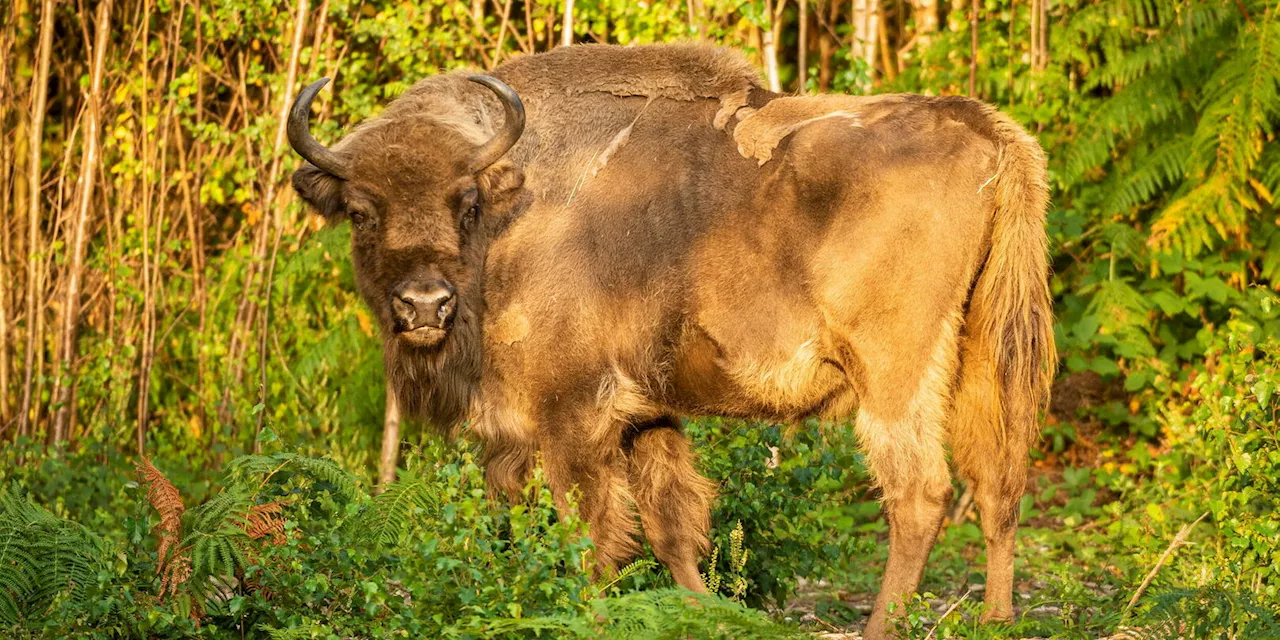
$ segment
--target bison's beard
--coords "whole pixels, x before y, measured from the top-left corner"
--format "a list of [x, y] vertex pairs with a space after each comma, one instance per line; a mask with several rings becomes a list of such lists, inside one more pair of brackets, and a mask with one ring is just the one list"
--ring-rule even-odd
[[441, 430], [453, 432], [465, 418], [473, 393], [479, 382], [482, 357], [481, 320], [476, 301], [481, 299], [477, 291], [460, 292], [458, 309], [449, 331], [437, 330], [419, 335], [419, 331], [396, 334], [388, 333], [384, 342], [384, 357], [388, 383], [395, 392], [406, 415], [426, 419]]

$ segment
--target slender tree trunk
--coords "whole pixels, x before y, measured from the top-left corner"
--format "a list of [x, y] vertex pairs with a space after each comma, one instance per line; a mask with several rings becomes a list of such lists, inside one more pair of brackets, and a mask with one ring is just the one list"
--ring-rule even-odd
[[[156, 289], [153, 285], [152, 270], [159, 257], [152, 251], [150, 240], [154, 224], [152, 218], [150, 172], [144, 172], [141, 177], [143, 184], [138, 195], [141, 199], [141, 250], [142, 262], [141, 275], [143, 295], [137, 388], [135, 435], [135, 447], [139, 456], [144, 455], [150, 412], [151, 374], [154, 360], [156, 313]], [[139, 73], [142, 81], [142, 90], [140, 95], [142, 118], [150, 116], [148, 89], [150, 68], [148, 63], [151, 7], [150, 0], [143, 0], [141, 36], [141, 57]], [[143, 160], [148, 166], [151, 162], [149, 128], [144, 125], [139, 128], [140, 149]]]
[[532, 0], [524, 0], [523, 5], [526, 30], [526, 36], [527, 46], [525, 53], [530, 54], [536, 52], [536, 36], [533, 25], [532, 8]]
[[697, 38], [701, 39], [704, 34], [704, 28], [703, 24], [704, 18], [704, 10], [701, 0], [686, 0], [687, 21], [691, 31]]
[[766, 13], [770, 19], [770, 23], [767, 28], [762, 31], [762, 45], [767, 78], [770, 90], [774, 92], [781, 92], [779, 75], [776, 45], [779, 33], [779, 16], [787, 0], [779, 0], [776, 9], [773, 0], [766, 0]]
[[890, 82], [897, 77], [896, 57], [892, 55], [892, 51], [888, 37], [888, 29], [884, 13], [883, 4], [877, 0], [877, 18], [878, 28], [877, 30], [882, 69], [885, 76]]
[[570, 46], [573, 42], [573, 20], [574, 0], [565, 0], [565, 4], [562, 21], [562, 33], [561, 46]]
[[970, 58], [969, 71], [968, 94], [971, 97], [977, 97], [977, 78], [979, 37], [978, 32], [979, 0], [971, 0], [970, 15]]
[[799, 11], [798, 16], [799, 25], [797, 51], [798, 75], [798, 94], [806, 94], [808, 72], [807, 65], [808, 31], [808, 0], [798, 0]]
[[40, 31], [36, 66], [32, 79], [32, 99], [28, 130], [27, 189], [28, 206], [26, 336], [23, 389], [19, 423], [19, 435], [34, 435], [39, 409], [32, 401], [39, 396], [37, 370], [41, 368], [43, 307], [42, 300], [42, 265], [40, 259], [42, 252], [40, 199], [42, 166], [41, 147], [44, 117], [47, 106], [48, 82], [54, 19], [54, 0], [42, 0]]
[[54, 402], [57, 409], [52, 425], [49, 441], [55, 445], [66, 440], [70, 431], [71, 416], [74, 411], [73, 380], [76, 373], [77, 335], [80, 313], [85, 252], [90, 232], [90, 217], [99, 165], [100, 132], [102, 115], [102, 90], [106, 48], [109, 42], [112, 0], [102, 0], [96, 10], [95, 39], [92, 54], [93, 58], [85, 119], [84, 146], [80, 167], [78, 202], [72, 227], [70, 264], [67, 269], [67, 281], [59, 328], [58, 347], [59, 358], [56, 364]]
[[386, 391], [386, 402], [381, 450], [378, 487], [380, 492], [388, 485], [395, 481], [400, 441], [401, 411], [398, 400], [392, 386], [388, 383]]
[[939, 30], [938, 7], [938, 0], [910, 0], [912, 11], [912, 16], [915, 26], [914, 44], [918, 48], [927, 45], [930, 41], [933, 34]]
[[501, 62], [505, 55], [505, 42], [510, 21], [510, 17], [512, 6], [512, 0], [505, 0], [504, 4], [498, 33], [497, 44], [492, 58], [495, 65]]
[[[275, 263], [278, 252], [281, 232], [278, 212], [276, 212], [276, 192], [284, 145], [288, 113], [292, 103], [309, 4], [308, 0], [297, 0], [294, 30], [277, 128], [274, 141], [273, 158], [268, 178], [263, 206], [263, 225], [274, 222], [274, 236], [268, 269], [262, 285], [263, 297], [263, 309], [259, 331], [259, 402], [265, 406], [258, 414], [257, 433], [262, 431], [266, 414], [267, 375], [268, 363], [267, 337], [270, 326], [270, 312]], [[259, 447], [255, 436], [255, 451]]]
[[1038, 23], [1039, 36], [1038, 40], [1040, 47], [1039, 64], [1038, 69], [1042, 70], [1048, 67], [1050, 54], [1049, 47], [1049, 0], [1038, 0], [1038, 12], [1039, 16]]
[[862, 60], [868, 69], [867, 82], [859, 88], [864, 92], [870, 91], [874, 76], [879, 26], [879, 0], [853, 0], [851, 10], [852, 31], [851, 56]]
[[[0, 61], [0, 128], [7, 133], [0, 139], [0, 442], [6, 437], [11, 426], [10, 384], [9, 380], [11, 331], [9, 318], [10, 302], [10, 290], [14, 281], [10, 274], [10, 265], [13, 255], [10, 223], [13, 211], [10, 207], [14, 200], [14, 183], [19, 179], [15, 165], [15, 150], [17, 139], [21, 134], [17, 129], [9, 129], [11, 116], [17, 116], [16, 84], [12, 80], [14, 62], [22, 63], [17, 56], [1, 56]], [[27, 8], [12, 6], [13, 14], [0, 35], [0, 51], [15, 51], [18, 38], [19, 15]], [[8, 134], [9, 130], [15, 134], [12, 140]]]

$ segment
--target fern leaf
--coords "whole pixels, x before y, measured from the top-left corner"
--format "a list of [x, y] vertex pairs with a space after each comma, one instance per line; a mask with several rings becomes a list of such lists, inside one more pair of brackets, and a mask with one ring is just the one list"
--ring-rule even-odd
[[82, 607], [85, 603], [87, 589], [96, 582], [98, 572], [107, 554], [106, 545], [84, 526], [57, 517], [32, 502], [15, 487], [0, 494], [0, 624], [13, 625], [25, 618], [35, 617], [52, 603], [55, 598], [65, 597]]

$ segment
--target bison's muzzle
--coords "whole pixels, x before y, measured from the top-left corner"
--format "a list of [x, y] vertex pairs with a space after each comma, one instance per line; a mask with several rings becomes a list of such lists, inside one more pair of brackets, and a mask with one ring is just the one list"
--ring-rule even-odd
[[457, 308], [457, 301], [455, 289], [451, 284], [441, 279], [429, 282], [412, 281], [403, 283], [393, 291], [391, 302], [392, 313], [396, 333], [403, 334], [422, 331], [423, 334], [442, 333], [448, 329]]

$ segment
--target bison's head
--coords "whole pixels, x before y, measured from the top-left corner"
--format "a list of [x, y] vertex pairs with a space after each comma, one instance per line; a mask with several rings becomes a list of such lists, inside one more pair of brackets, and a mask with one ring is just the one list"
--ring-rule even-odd
[[[525, 120], [523, 104], [511, 88], [492, 77], [476, 75], [466, 78], [491, 90], [503, 107], [501, 126], [495, 126], [477, 96], [470, 96], [478, 109], [463, 109], [466, 96], [454, 101], [436, 102], [452, 106], [446, 109], [389, 108], [387, 114], [363, 126], [332, 149], [319, 144], [309, 132], [310, 102], [328, 79], [313, 83], [300, 93], [290, 113], [287, 130], [291, 146], [308, 162], [293, 175], [293, 184], [299, 195], [329, 220], [349, 219], [352, 224], [352, 251], [359, 290], [380, 320], [385, 336], [405, 347], [437, 348], [460, 322], [475, 322], [466, 316], [467, 305], [478, 305], [475, 283], [481, 278], [486, 245], [499, 226], [525, 199], [520, 171], [502, 158], [521, 136]], [[463, 81], [460, 95], [475, 91]]]

